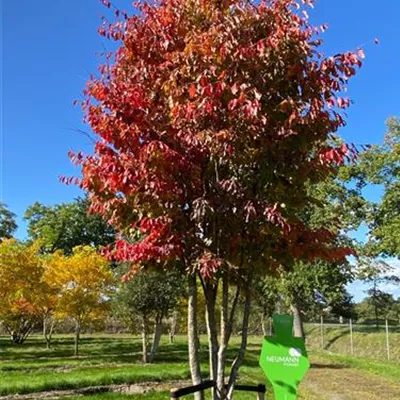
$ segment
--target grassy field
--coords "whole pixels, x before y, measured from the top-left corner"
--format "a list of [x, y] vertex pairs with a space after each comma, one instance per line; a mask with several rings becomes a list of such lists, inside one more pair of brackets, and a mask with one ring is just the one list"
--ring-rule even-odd
[[[91, 400], [110, 399], [168, 399], [169, 388], [187, 385], [190, 376], [187, 361], [187, 345], [184, 337], [178, 337], [176, 343], [172, 345], [163, 340], [158, 356], [154, 364], [142, 365], [140, 361], [140, 338], [126, 335], [83, 335], [80, 357], [73, 357], [73, 338], [69, 336], [56, 336], [52, 350], [46, 350], [41, 336], [33, 336], [22, 346], [12, 345], [8, 339], [3, 337], [0, 341], [0, 399], [10, 399], [18, 393], [25, 399], [41, 399], [44, 391], [53, 399], [61, 398], [67, 400], [87, 398]], [[395, 382], [400, 382], [400, 365], [395, 363], [371, 362], [367, 360], [329, 354], [325, 352], [311, 352], [312, 368], [304, 382], [300, 387], [300, 400], [337, 399], [336, 394], [340, 390], [340, 381], [350, 379], [354, 382], [366, 381], [363, 386], [371, 395], [371, 383], [379, 388], [379, 397], [367, 397], [362, 392], [354, 396], [356, 388], [351, 389], [351, 382], [345, 385], [347, 392], [339, 399], [400, 399], [400, 386]], [[265, 378], [258, 364], [258, 360], [262, 338], [253, 336], [250, 340], [245, 364], [240, 373], [240, 382], [250, 384], [265, 383]], [[255, 399], [257, 394], [239, 392], [235, 398], [246, 400]], [[203, 339], [201, 346], [202, 361], [206, 364], [208, 355], [206, 343]], [[233, 359], [239, 341], [235, 337], [228, 358]], [[332, 385], [336, 383], [339, 387], [333, 386], [330, 393], [326, 388], [328, 383]], [[274, 398], [269, 389], [267, 399]], [[89, 392], [81, 392], [89, 388], [95, 388]], [[383, 392], [379, 385], [386, 387]], [[203, 365], [203, 373], [208, 373]], [[133, 393], [139, 390], [146, 393]]]

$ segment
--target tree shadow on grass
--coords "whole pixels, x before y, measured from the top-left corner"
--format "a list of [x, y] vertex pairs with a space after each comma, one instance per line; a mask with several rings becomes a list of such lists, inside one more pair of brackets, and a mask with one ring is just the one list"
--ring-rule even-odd
[[316, 369], [344, 369], [349, 368], [349, 367], [343, 364], [327, 364], [315, 363], [311, 363], [310, 366], [311, 368]]
[[[62, 336], [53, 338], [51, 349], [46, 349], [45, 344], [43, 339], [39, 337], [29, 337], [24, 344], [20, 345], [13, 344], [8, 338], [0, 338], [1, 355], [3, 360], [11, 361], [32, 360], [37, 360], [63, 358], [69, 358], [73, 357], [74, 340], [73, 336]], [[80, 340], [80, 358], [91, 357], [104, 357], [139, 353], [141, 350], [141, 344], [137, 338], [121, 338], [117, 337], [113, 338], [82, 337]]]
[[348, 329], [344, 329], [344, 330], [336, 335], [332, 338], [327, 341], [324, 346], [324, 349], [327, 350], [337, 341], [341, 338], [349, 334], [350, 331]]

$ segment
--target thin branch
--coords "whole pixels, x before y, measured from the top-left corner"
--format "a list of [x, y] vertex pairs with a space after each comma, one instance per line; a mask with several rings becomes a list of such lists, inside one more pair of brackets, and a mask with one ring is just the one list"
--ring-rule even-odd
[[96, 144], [96, 140], [94, 138], [90, 133], [85, 131], [81, 129], [73, 129], [73, 131], [83, 135], [84, 136], [88, 139], [89, 139], [92, 144]]

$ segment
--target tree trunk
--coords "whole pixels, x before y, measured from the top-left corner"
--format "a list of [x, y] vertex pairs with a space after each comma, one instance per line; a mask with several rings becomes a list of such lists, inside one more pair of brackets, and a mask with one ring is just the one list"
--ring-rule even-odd
[[177, 310], [174, 310], [172, 314], [171, 327], [170, 325], [169, 336], [169, 340], [170, 344], [173, 344], [174, 342], [176, 330], [178, 319], [178, 314]]
[[43, 333], [45, 340], [47, 349], [50, 349], [53, 330], [55, 325], [55, 321], [53, 317], [48, 315], [45, 315], [43, 319]]
[[228, 310], [229, 304], [229, 282], [227, 273], [225, 272], [222, 278], [222, 307], [221, 312], [220, 335], [220, 344], [218, 352], [217, 379], [216, 377], [216, 392], [214, 396], [215, 400], [221, 400], [225, 399], [225, 394], [226, 390], [225, 385], [225, 373], [226, 353], [230, 334], [229, 329], [229, 314]]
[[148, 363], [148, 351], [147, 353], [148, 345], [148, 323], [147, 316], [143, 314], [142, 319], [142, 360], [144, 364]]
[[375, 321], [376, 329], [379, 330], [379, 316], [377, 300], [377, 280], [374, 280], [373, 289], [373, 295], [374, 307]]
[[266, 317], [266, 313], [264, 308], [261, 315], [261, 322], [262, 332], [264, 337], [267, 336], [267, 332], [265, 323]]
[[44, 318], [44, 325], [43, 329], [44, 331], [44, 336], [46, 344], [46, 349], [48, 349], [49, 350], [51, 346], [51, 336], [48, 335], [47, 328], [47, 318]]
[[74, 350], [74, 355], [77, 356], [78, 356], [79, 352], [79, 343], [80, 337], [81, 325], [80, 321], [76, 321], [75, 337]]
[[22, 318], [17, 322], [17, 326], [12, 326], [5, 324], [4, 325], [7, 331], [10, 335], [10, 337], [13, 343], [18, 344], [23, 344], [31, 332], [35, 324], [35, 321], [30, 319], [26, 320]]
[[245, 285], [245, 303], [244, 307], [242, 324], [241, 341], [241, 345], [237, 356], [232, 365], [227, 390], [226, 400], [231, 400], [233, 397], [234, 386], [237, 378], [239, 369], [242, 364], [244, 360], [247, 345], [248, 333], [249, 320], [251, 305], [251, 297], [252, 275], [252, 271], [249, 271], [248, 279]]
[[376, 301], [374, 307], [375, 321], [376, 329], [379, 330], [379, 316], [378, 307], [376, 303]]
[[49, 348], [51, 345], [51, 341], [54, 328], [56, 324], [56, 320], [53, 318], [52, 317], [50, 329], [48, 333], [48, 338]]
[[[199, 384], [202, 380], [200, 367], [199, 350], [199, 342], [197, 322], [197, 290], [196, 275], [189, 275], [188, 278], [188, 351], [191, 376], [193, 385]], [[197, 392], [194, 396], [194, 400], [204, 400], [204, 392]]]
[[217, 286], [209, 283], [204, 283], [203, 287], [206, 303], [206, 323], [208, 336], [209, 348], [210, 379], [216, 381], [217, 377], [218, 363], [218, 340], [217, 323], [215, 315], [215, 310], [217, 291]]
[[154, 359], [159, 347], [160, 340], [162, 333], [162, 317], [163, 317], [161, 313], [157, 314], [155, 323], [153, 339], [149, 360], [150, 363], [153, 363]]
[[295, 301], [292, 301], [290, 307], [293, 314], [294, 320], [294, 336], [297, 337], [302, 337], [304, 340], [304, 332], [302, 320], [301, 313]]

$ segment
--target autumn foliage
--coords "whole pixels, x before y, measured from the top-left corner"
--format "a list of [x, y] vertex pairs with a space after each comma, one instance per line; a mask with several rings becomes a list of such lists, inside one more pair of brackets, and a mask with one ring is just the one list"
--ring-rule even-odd
[[43, 324], [43, 332], [45, 336], [47, 346], [50, 346], [51, 337], [56, 320], [71, 318], [75, 323], [78, 336], [81, 328], [100, 320], [107, 314], [108, 309], [107, 296], [113, 283], [113, 277], [107, 261], [97, 250], [88, 246], [75, 247], [71, 255], [66, 257], [61, 251], [48, 255], [41, 253], [42, 244], [39, 240], [27, 245], [14, 239], [7, 239], [0, 243], [0, 320], [13, 341], [18, 344], [23, 343], [33, 329]]
[[86, 120], [97, 137], [94, 154], [70, 153], [72, 160], [82, 167], [81, 187], [89, 193], [93, 211], [102, 215], [124, 234], [111, 251], [113, 258], [138, 264], [181, 260], [187, 268], [200, 271], [203, 277], [210, 277], [224, 265], [276, 265], [288, 263], [297, 258], [311, 260], [318, 258], [341, 261], [350, 250], [333, 247], [334, 235], [328, 228], [319, 231], [311, 230], [301, 222], [299, 214], [311, 199], [307, 195], [307, 185], [318, 183], [353, 156], [354, 150], [348, 145], [330, 146], [330, 137], [344, 124], [343, 113], [351, 101], [341, 96], [348, 80], [361, 65], [362, 52], [348, 52], [327, 58], [319, 52], [320, 34], [328, 27], [310, 27], [306, 10], [313, 1], [269, 0], [256, 3], [245, 1], [164, 0], [138, 4], [138, 14], [128, 16], [118, 10], [116, 23], [104, 23], [98, 32], [102, 35], [121, 42], [120, 47], [87, 83], [82, 104]]
[[77, 246], [72, 251], [71, 256], [65, 256], [60, 250], [48, 257], [46, 268], [43, 279], [53, 288], [57, 291], [58, 302], [55, 314], [58, 319], [69, 318], [75, 322], [75, 355], [77, 355], [81, 330], [91, 324], [104, 320], [109, 310], [108, 298], [112, 292], [113, 276], [108, 263], [103, 256], [99, 254], [98, 250], [89, 246]]
[[13, 239], [7, 239], [0, 243], [0, 320], [14, 342], [19, 344], [23, 343], [34, 327], [48, 310], [53, 309], [56, 302], [55, 294], [43, 279], [44, 269], [43, 261], [39, 254], [40, 244], [36, 242], [30, 245], [25, 245]]

